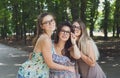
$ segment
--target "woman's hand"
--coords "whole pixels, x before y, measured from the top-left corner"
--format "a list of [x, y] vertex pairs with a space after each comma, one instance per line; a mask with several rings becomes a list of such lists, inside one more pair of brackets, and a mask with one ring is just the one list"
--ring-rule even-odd
[[74, 33], [71, 33], [71, 41], [74, 46], [76, 43], [77, 38]]
[[68, 66], [68, 71], [73, 72], [75, 72], [75, 70], [74, 66]]
[[70, 50], [70, 54], [74, 59], [78, 59], [81, 58], [81, 53], [80, 55], [81, 52], [76, 43], [77, 39], [77, 38], [74, 33], [71, 33], [71, 40], [73, 47], [72, 46], [73, 50]]

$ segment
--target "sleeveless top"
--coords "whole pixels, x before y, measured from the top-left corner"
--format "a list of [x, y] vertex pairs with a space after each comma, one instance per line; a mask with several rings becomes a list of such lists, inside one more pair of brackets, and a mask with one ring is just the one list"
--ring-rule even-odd
[[[49, 78], [49, 69], [47, 65], [44, 60], [42, 53], [43, 52], [33, 52], [32, 54], [32, 58], [27, 60], [28, 61], [26, 61], [19, 67], [18, 74], [18, 78]], [[53, 46], [52, 48], [52, 54], [53, 52]]]
[[[60, 70], [50, 69], [50, 74], [49, 78], [80, 78], [80, 76], [77, 72], [75, 73], [65, 70]], [[71, 62], [69, 58], [67, 56], [63, 56], [57, 55], [54, 48], [53, 47], [53, 52], [52, 56], [53, 60], [55, 63], [67, 66], [73, 66], [76, 64], [72, 62]]]

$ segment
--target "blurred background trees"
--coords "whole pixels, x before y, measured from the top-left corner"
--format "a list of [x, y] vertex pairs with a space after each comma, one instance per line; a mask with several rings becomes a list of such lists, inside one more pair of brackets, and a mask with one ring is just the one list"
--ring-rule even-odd
[[39, 14], [43, 12], [51, 12], [55, 15], [57, 24], [58, 24], [62, 21], [69, 20], [67, 21], [72, 21], [78, 18], [81, 18], [85, 23], [89, 31], [90, 36], [93, 37], [95, 36], [94, 32], [103, 32], [103, 38], [106, 39], [110, 36], [107, 35], [110, 33], [112, 34], [112, 37], [118, 37], [119, 39], [120, 31], [120, 0], [1, 0], [0, 3], [0, 37], [1, 39], [24, 40], [25, 44], [27, 39], [33, 39], [31, 38], [35, 35], [36, 19]]

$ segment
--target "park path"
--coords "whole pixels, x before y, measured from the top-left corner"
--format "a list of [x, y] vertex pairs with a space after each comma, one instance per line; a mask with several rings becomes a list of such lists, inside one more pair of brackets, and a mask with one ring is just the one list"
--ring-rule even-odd
[[120, 57], [118, 58], [114, 57], [110, 57], [109, 56], [105, 57], [103, 58], [105, 59], [99, 60], [99, 63], [103, 70], [107, 76], [107, 78], [120, 78]]
[[[18, 69], [18, 68], [20, 65], [22, 63], [27, 60], [28, 56], [28, 52], [19, 50], [19, 49], [14, 48], [1, 44], [0, 45], [0, 78], [16, 78], [17, 73]], [[105, 73], [106, 73], [107, 77], [108, 78], [120, 78], [120, 57], [111, 57], [107, 56], [107, 57], [102, 56], [103, 58], [103, 59], [98, 61], [98, 62], [102, 68]]]
[[2, 44], [0, 44], [0, 78], [16, 78], [17, 73], [18, 69], [18, 68], [20, 65], [22, 63], [27, 59], [28, 55], [28, 53], [24, 51], [19, 50], [15, 48], [10, 47]]

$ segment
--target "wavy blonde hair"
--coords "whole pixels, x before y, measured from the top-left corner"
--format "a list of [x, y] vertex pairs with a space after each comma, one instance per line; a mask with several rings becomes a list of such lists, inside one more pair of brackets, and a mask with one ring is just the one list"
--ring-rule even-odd
[[81, 34], [78, 41], [78, 46], [83, 53], [84, 54], [88, 56], [89, 56], [89, 50], [88, 46], [90, 43], [93, 47], [95, 55], [96, 60], [98, 60], [99, 56], [99, 52], [97, 47], [95, 43], [89, 35], [88, 35], [86, 27], [84, 23], [81, 19], [78, 19], [76, 20], [72, 23], [76, 22], [79, 23], [79, 24], [81, 28]]

